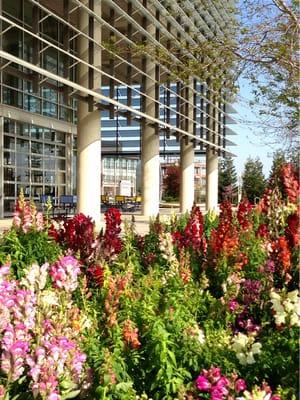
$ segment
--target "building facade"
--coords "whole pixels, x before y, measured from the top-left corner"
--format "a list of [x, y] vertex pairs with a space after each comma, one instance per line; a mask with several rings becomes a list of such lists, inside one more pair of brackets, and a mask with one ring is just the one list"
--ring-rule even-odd
[[[1, 63], [0, 78], [1, 88], [0, 111], [0, 217], [10, 214], [21, 187], [27, 196], [37, 200], [41, 194], [50, 194], [58, 198], [61, 194], [78, 194], [78, 210], [92, 216], [97, 221], [100, 217], [101, 173], [101, 154], [118, 156], [122, 153], [132, 157], [138, 152], [141, 159], [143, 211], [144, 215], [152, 215], [158, 212], [161, 144], [168, 148], [177, 147], [181, 168], [181, 207], [183, 211], [191, 207], [194, 189], [194, 156], [199, 152], [206, 156], [207, 208], [215, 207], [217, 199], [217, 172], [218, 157], [228, 151], [226, 147], [230, 107], [225, 100], [218, 100], [208, 83], [195, 76], [183, 79], [173, 73], [181, 70], [183, 57], [194, 58], [188, 47], [198, 44], [220, 31], [225, 31], [231, 20], [230, 12], [231, 0], [222, 5], [220, 1], [202, 2], [195, 0], [176, 1], [168, 0], [0, 0], [0, 53]], [[126, 120], [128, 135], [125, 140], [119, 140], [120, 128], [109, 131], [115, 136], [114, 150], [110, 148], [113, 142], [101, 128], [101, 124], [119, 124], [122, 119]], [[131, 134], [135, 129], [140, 133], [137, 142]], [[162, 58], [162, 54], [172, 61], [172, 66]]]

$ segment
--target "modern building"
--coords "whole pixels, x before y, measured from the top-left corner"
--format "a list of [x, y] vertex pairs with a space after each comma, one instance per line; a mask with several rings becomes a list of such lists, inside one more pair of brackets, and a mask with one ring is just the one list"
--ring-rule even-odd
[[[217, 207], [217, 177], [218, 157], [227, 152], [231, 106], [226, 103], [225, 93], [215, 93], [209, 84], [195, 74], [184, 78], [181, 73], [184, 69], [183, 59], [193, 59], [192, 47], [217, 34], [227, 34], [232, 18], [230, 12], [232, 1], [161, 0], [0, 0], [0, 56], [1, 60], [0, 141], [0, 217], [10, 214], [21, 187], [26, 195], [38, 200], [41, 194], [51, 194], [58, 197], [62, 194], [78, 194], [78, 211], [92, 216], [97, 222], [100, 216], [101, 172], [101, 146], [103, 155], [136, 157], [137, 150], [141, 158], [142, 210], [145, 216], [158, 213], [159, 200], [160, 152], [174, 148], [180, 157], [181, 175], [181, 210], [190, 209], [194, 198], [194, 158], [199, 152], [206, 157], [207, 208]], [[128, 127], [126, 140], [117, 139], [121, 129], [109, 132], [117, 138], [111, 150], [113, 140], [106, 137], [100, 125], [120, 123], [125, 117]], [[130, 134], [137, 128], [139, 132], [138, 140]]]

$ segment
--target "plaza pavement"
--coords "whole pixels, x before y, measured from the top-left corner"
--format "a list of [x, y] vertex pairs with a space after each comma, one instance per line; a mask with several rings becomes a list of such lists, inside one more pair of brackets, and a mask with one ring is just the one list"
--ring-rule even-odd
[[[135, 229], [138, 234], [144, 235], [149, 232], [149, 218], [142, 215], [138, 212], [130, 213], [126, 213], [122, 213], [122, 221], [126, 220], [131, 223], [132, 219], [132, 216], [134, 216], [135, 224]], [[160, 208], [159, 212], [162, 219], [167, 218], [174, 213], [179, 214], [179, 208], [176, 204], [174, 205], [169, 205], [166, 207]], [[0, 233], [10, 228], [12, 222], [12, 218], [5, 219], [0, 219]], [[104, 214], [101, 214], [101, 219], [100, 226], [95, 229], [99, 231], [101, 228], [105, 227]], [[204, 213], [205, 208], [204, 205], [200, 205], [201, 211]], [[122, 230], [124, 226], [124, 222], [122, 228]]]

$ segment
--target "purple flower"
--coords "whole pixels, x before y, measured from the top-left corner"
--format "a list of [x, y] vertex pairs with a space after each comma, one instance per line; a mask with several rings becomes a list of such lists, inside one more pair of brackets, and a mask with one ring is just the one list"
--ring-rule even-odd
[[239, 304], [237, 301], [238, 300], [233, 299], [229, 301], [228, 306], [229, 310], [232, 312], [236, 310], [238, 308]]
[[199, 375], [197, 379], [196, 380], [196, 386], [198, 390], [203, 391], [209, 391], [211, 387], [211, 385], [207, 378], [206, 379], [203, 375]]
[[246, 383], [244, 379], [237, 379], [235, 383], [235, 391], [238, 393], [245, 390], [247, 386], [246, 387]]

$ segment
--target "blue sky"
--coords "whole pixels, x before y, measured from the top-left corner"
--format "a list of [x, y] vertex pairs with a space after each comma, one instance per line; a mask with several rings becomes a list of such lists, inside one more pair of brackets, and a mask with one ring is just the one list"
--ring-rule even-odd
[[272, 162], [273, 153], [279, 148], [279, 146], [267, 145], [263, 142], [264, 137], [261, 129], [258, 123], [252, 126], [247, 126], [247, 124], [241, 122], [244, 120], [256, 122], [259, 122], [259, 118], [255, 114], [255, 113], [247, 103], [251, 98], [251, 88], [246, 80], [241, 80], [240, 85], [240, 89], [237, 100], [233, 105], [238, 113], [233, 115], [234, 118], [240, 122], [230, 127], [238, 134], [236, 136], [232, 136], [232, 141], [237, 145], [231, 148], [232, 152], [236, 155], [234, 161], [238, 175], [241, 175], [243, 171], [245, 162], [249, 156], [253, 158], [259, 157], [263, 164], [263, 171], [266, 177], [268, 177]]

